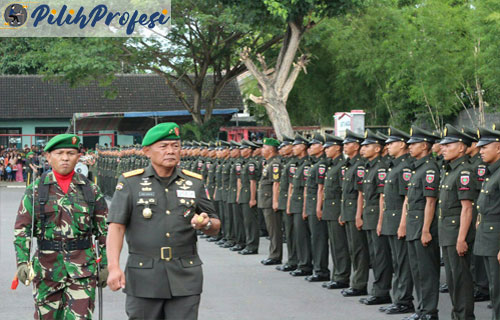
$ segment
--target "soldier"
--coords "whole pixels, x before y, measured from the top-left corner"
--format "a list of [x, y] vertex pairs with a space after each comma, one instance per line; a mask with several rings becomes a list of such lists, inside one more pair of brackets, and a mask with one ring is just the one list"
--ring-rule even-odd
[[500, 146], [500, 131], [496, 130], [495, 124], [492, 129], [484, 128], [479, 128], [478, 133], [479, 140], [477, 144], [480, 149], [481, 158], [487, 165], [486, 173], [483, 176], [485, 180], [482, 186], [477, 202], [478, 217], [476, 224], [476, 236], [474, 246], [474, 254], [483, 258], [489, 282], [489, 291], [492, 304], [492, 320], [500, 320], [500, 222], [500, 198], [498, 195], [500, 188]]
[[[254, 144], [258, 146], [258, 148], [254, 150], [253, 155], [252, 155], [255, 160], [259, 164], [258, 171], [257, 181], [261, 181], [260, 180], [264, 166], [265, 168], [266, 161], [262, 154], [263, 143], [260, 141], [255, 141]], [[263, 209], [258, 206], [257, 207], [258, 216], [260, 228], [260, 236], [263, 237], [267, 237], [268, 235], [267, 229], [263, 213]]]
[[438, 311], [440, 260], [437, 227], [437, 221], [435, 217], [436, 201], [439, 194], [439, 180], [440, 170], [431, 153], [431, 148], [434, 142], [440, 138], [427, 131], [412, 125], [408, 143], [411, 156], [415, 158], [412, 168], [412, 174], [409, 182], [407, 195], [405, 201], [407, 205], [403, 207], [403, 214], [398, 233], [400, 237], [406, 236], [410, 266], [418, 303], [417, 311], [406, 319], [422, 319], [429, 320], [438, 319]]
[[415, 311], [413, 303], [413, 282], [409, 262], [407, 246], [404, 236], [400, 238], [398, 236], [398, 229], [400, 225], [403, 209], [405, 197], [408, 189], [408, 183], [412, 174], [411, 165], [413, 160], [408, 153], [408, 146], [406, 142], [409, 140], [410, 136], [406, 133], [392, 127], [389, 127], [389, 138], [385, 141], [388, 148], [388, 153], [392, 159], [389, 163], [389, 167], [387, 176], [385, 180], [384, 193], [384, 206], [383, 219], [380, 233], [388, 238], [389, 243], [392, 256], [392, 264], [394, 273], [392, 287], [392, 296], [393, 302], [390, 306], [378, 308], [380, 311], [389, 314], [413, 313]]
[[351, 261], [353, 269], [350, 287], [342, 290], [341, 294], [346, 297], [355, 296], [367, 295], [367, 286], [369, 271], [369, 255], [367, 239], [364, 231], [360, 230], [356, 227], [356, 216], [361, 216], [363, 208], [362, 182], [364, 175], [364, 162], [359, 154], [360, 146], [363, 137], [347, 129], [346, 134], [343, 144], [344, 152], [348, 158], [343, 169], [342, 198], [342, 210], [339, 218], [339, 222], [342, 226], [345, 225], [348, 242]]
[[315, 134], [313, 138], [310, 142], [309, 153], [311, 161], [311, 166], [309, 170], [304, 190], [304, 210], [311, 234], [311, 243], [313, 266], [313, 275], [305, 277], [305, 280], [310, 282], [329, 281], [330, 277], [328, 266], [328, 230], [327, 223], [317, 216], [318, 192], [318, 183], [324, 183], [326, 172], [327, 162], [324, 153], [323, 145], [325, 141], [324, 137], [320, 134]]
[[[206, 184], [210, 195], [210, 199], [214, 200], [214, 206], [216, 209], [216, 211], [219, 210], [219, 200], [215, 200], [216, 178], [216, 167], [219, 161], [217, 154], [218, 151], [216, 149], [217, 147], [215, 142], [210, 142], [208, 150], [209, 150], [206, 163], [205, 161], [206, 173]], [[220, 233], [215, 236], [210, 238], [206, 241], [212, 242], [216, 242], [222, 239], [222, 232], [218, 232]], [[221, 231], [222, 229], [222, 223], [221, 221]]]
[[293, 222], [293, 214], [287, 212], [288, 194], [288, 188], [297, 168], [297, 159], [293, 154], [293, 139], [283, 134], [283, 140], [279, 148], [279, 153], [283, 161], [283, 171], [281, 175], [278, 205], [278, 210], [282, 211], [283, 220], [287, 249], [287, 261], [285, 264], [275, 267], [279, 271], [289, 272], [297, 269], [297, 255]]
[[381, 234], [384, 201], [383, 194], [387, 172], [387, 166], [381, 157], [384, 142], [384, 138], [368, 129], [365, 134], [365, 139], [362, 143], [363, 148], [363, 155], [366, 159], [362, 188], [363, 192], [363, 210], [362, 215], [356, 217], [356, 224], [359, 229], [365, 230], [372, 259], [371, 261], [374, 278], [372, 291], [372, 295], [366, 298], [361, 298], [360, 302], [367, 305], [383, 304], [392, 302], [389, 292], [391, 288], [392, 274], [392, 268], [390, 247], [387, 237]]
[[[476, 189], [476, 197], [473, 202], [477, 204], [477, 198], [481, 189], [481, 186], [484, 181], [484, 176], [486, 173], [486, 164], [482, 161], [477, 144], [478, 140], [477, 135], [477, 131], [470, 128], [463, 128], [463, 132], [474, 139], [473, 140], [470, 146], [465, 153], [470, 157], [469, 161], [472, 167], [472, 171], [476, 181], [475, 185]], [[475, 286], [474, 295], [475, 302], [487, 301], [490, 300], [489, 291], [489, 285], [483, 258], [472, 253], [471, 260], [471, 270]], [[473, 220], [474, 224], [477, 219], [477, 209], [475, 205], [473, 205]]]
[[231, 150], [231, 144], [227, 142], [227, 148], [224, 149], [222, 155], [224, 160], [221, 169], [222, 191], [221, 193], [222, 197], [222, 201], [224, 204], [224, 224], [225, 230], [224, 230], [226, 241], [219, 245], [223, 248], [230, 248], [234, 246], [236, 240], [234, 226], [234, 219], [232, 207], [232, 204], [228, 203], [228, 199], [230, 191], [230, 172], [234, 159], [230, 156]]
[[[105, 286], [107, 274], [107, 261], [105, 248], [107, 205], [98, 187], [86, 179], [83, 175], [75, 173], [74, 169], [80, 156], [78, 152], [79, 139], [76, 135], [63, 134], [53, 137], [43, 149], [48, 153], [48, 160], [52, 167], [52, 171], [44, 174], [28, 187], [18, 210], [14, 233], [15, 237], [14, 244], [18, 266], [17, 275], [22, 284], [33, 280], [33, 294], [35, 302], [35, 319], [91, 319], [94, 307], [95, 291], [96, 285]], [[101, 272], [98, 280], [96, 273], [97, 262], [92, 246], [92, 236], [99, 240], [99, 245], [102, 256], [101, 265]], [[37, 237], [37, 247], [31, 267], [30, 246], [32, 242], [32, 234]], [[30, 278], [30, 271], [34, 271], [34, 278]]]
[[444, 131], [443, 138], [440, 143], [443, 151], [443, 157], [446, 162], [444, 175], [440, 187], [438, 228], [440, 245], [442, 250], [447, 282], [452, 303], [452, 319], [474, 319], [474, 289], [472, 275], [470, 271], [470, 262], [471, 256], [468, 248], [472, 246], [474, 236], [474, 232], [471, 226], [473, 218], [472, 204], [476, 196], [475, 180], [469, 161], [469, 156], [465, 154], [472, 141], [471, 137], [459, 131], [454, 127], [447, 124]]
[[251, 142], [244, 139], [241, 143], [241, 154], [244, 160], [238, 178], [238, 203], [243, 216], [246, 239], [245, 248], [238, 253], [245, 255], [257, 254], [259, 246], [260, 236], [257, 208], [257, 178], [258, 172], [256, 172], [258, 165], [255, 160], [251, 157], [253, 150], [257, 148], [257, 146]]
[[304, 191], [305, 183], [310, 166], [310, 163], [307, 155], [307, 151], [309, 143], [305, 138], [297, 134], [293, 143], [293, 153], [297, 158], [297, 168], [292, 180], [289, 184], [287, 212], [293, 215], [293, 221], [298, 262], [297, 268], [289, 273], [293, 276], [307, 276], [312, 275], [312, 256], [310, 240], [310, 233], [308, 224], [303, 214], [304, 206]]
[[[179, 127], [174, 123], [162, 123], [148, 130], [143, 140], [144, 153], [152, 160], [148, 167], [125, 173], [120, 176], [112, 202], [108, 221], [109, 225], [108, 250], [110, 275], [107, 283], [113, 291], [123, 288], [126, 295], [126, 312], [130, 319], [197, 319], [202, 285], [202, 263], [197, 253], [196, 240], [196, 229], [208, 235], [216, 235], [219, 231], [220, 223], [204, 186], [201, 175], [176, 168], [180, 160], [180, 144]], [[129, 251], [126, 274], [120, 269], [119, 258], [125, 232]]]
[[280, 178], [282, 171], [282, 166], [277, 151], [280, 144], [278, 140], [271, 138], [265, 138], [263, 142], [262, 154], [267, 162], [264, 168], [259, 182], [258, 195], [258, 207], [262, 209], [265, 220], [268, 233], [270, 238], [269, 253], [269, 257], [260, 262], [264, 265], [272, 265], [281, 264], [282, 258], [282, 243], [283, 239], [282, 230], [282, 218], [281, 214], [278, 210], [278, 202]]
[[218, 162], [215, 169], [216, 171], [216, 188], [214, 198], [217, 205], [218, 203], [219, 214], [221, 217], [221, 230], [223, 235], [222, 239], [216, 242], [217, 245], [222, 246], [230, 239], [229, 235], [228, 226], [226, 219], [227, 216], [225, 211], [226, 209], [225, 198], [226, 200], [226, 193], [225, 189], [223, 185], [223, 165], [227, 160], [229, 156], [229, 143], [225, 141], [219, 141]]
[[231, 143], [231, 148], [230, 155], [233, 160], [230, 170], [229, 187], [229, 191], [227, 197], [227, 203], [231, 205], [231, 212], [233, 219], [233, 227], [235, 238], [235, 245], [229, 249], [232, 251], [240, 251], [244, 249], [246, 240], [245, 237], [245, 229], [243, 219], [243, 214], [237, 200], [238, 195], [237, 192], [237, 182], [240, 175], [243, 161], [240, 155], [240, 150], [241, 144], [233, 140]]
[[351, 264], [348, 249], [347, 237], [345, 230], [345, 226], [341, 226], [338, 222], [341, 210], [342, 184], [342, 168], [345, 162], [342, 156], [342, 139], [336, 136], [326, 134], [324, 147], [326, 156], [328, 160], [326, 175], [324, 181], [318, 181], [318, 202], [316, 212], [317, 218], [327, 222], [328, 236], [333, 264], [331, 277], [331, 281], [323, 283], [322, 286], [329, 289], [339, 289], [348, 288], [351, 268]]

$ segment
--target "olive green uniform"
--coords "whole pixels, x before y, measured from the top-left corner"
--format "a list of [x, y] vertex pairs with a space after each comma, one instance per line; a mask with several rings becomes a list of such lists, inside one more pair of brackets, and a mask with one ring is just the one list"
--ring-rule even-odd
[[239, 174], [239, 178], [241, 182], [241, 188], [238, 201], [243, 215], [246, 240], [245, 247], [248, 251], [253, 251], [258, 252], [260, 235], [257, 206], [250, 207], [249, 203], [251, 199], [251, 181], [255, 181], [257, 184], [258, 169], [258, 165], [254, 159], [250, 158], [244, 162]]
[[[202, 264], [197, 252], [197, 241], [196, 230], [191, 227], [191, 219], [194, 213], [206, 212], [211, 218], [216, 218], [215, 211], [211, 202], [206, 195], [206, 190], [200, 176], [185, 170], [176, 169], [168, 179], [159, 177], [152, 166], [133, 172], [126, 173], [120, 177], [111, 205], [107, 223], [116, 223], [126, 225], [126, 236], [129, 252], [126, 269], [126, 286], [124, 291], [127, 295], [126, 304], [126, 312], [130, 319], [196, 319], [203, 279]], [[144, 213], [146, 208], [152, 209], [152, 216], [147, 219]], [[189, 210], [195, 210], [191, 214]]]
[[493, 310], [491, 319], [496, 320], [500, 320], [500, 264], [497, 258], [500, 248], [500, 199], [499, 195], [500, 191], [500, 160], [488, 165], [486, 172], [483, 176], [485, 180], [481, 189], [477, 202], [478, 217], [477, 222], [476, 235], [474, 247], [474, 254], [483, 257], [489, 282], [490, 297], [492, 302]]
[[[467, 200], [474, 201], [476, 189], [474, 185], [476, 181], [472, 175], [471, 167], [468, 161], [469, 157], [466, 155], [452, 161], [445, 166], [445, 173], [440, 185], [438, 230], [439, 236], [439, 243], [442, 249], [443, 258], [447, 282], [452, 303], [452, 319], [475, 319], [474, 314], [474, 290], [472, 276], [470, 269], [470, 263], [471, 255], [469, 250], [463, 256], [459, 256], [456, 248], [457, 240], [461, 223], [462, 200]], [[472, 222], [466, 238], [467, 246], [472, 247], [475, 233]]]
[[329, 278], [330, 272], [328, 268], [328, 229], [326, 221], [322, 220], [318, 220], [316, 213], [317, 205], [318, 184], [321, 183], [323, 184], [325, 179], [327, 163], [325, 156], [319, 157], [311, 157], [311, 165], [305, 185], [306, 189], [305, 209], [307, 217], [310, 233], [311, 231], [311, 246], [314, 274], [322, 277]]
[[236, 239], [234, 227], [233, 216], [232, 204], [228, 202], [229, 198], [230, 188], [230, 172], [232, 164], [234, 159], [230, 158], [227, 158], [222, 165], [222, 184], [223, 188], [222, 199], [225, 208], [224, 213], [224, 222], [226, 242], [223, 247], [230, 247], [234, 246]]
[[285, 231], [285, 235], [287, 240], [287, 255], [288, 259], [286, 265], [293, 267], [297, 267], [297, 255], [295, 239], [294, 233], [295, 233], [293, 222], [293, 214], [287, 214], [287, 210], [288, 194], [289, 185], [292, 180], [297, 168], [297, 157], [291, 157], [283, 159], [286, 161], [280, 181], [280, 189], [279, 196], [278, 209], [283, 212], [283, 222]]
[[272, 259], [280, 261], [282, 260], [282, 244], [283, 240], [282, 229], [282, 212], [275, 212], [272, 207], [273, 193], [273, 185], [275, 182], [279, 183], [282, 172], [282, 165], [279, 156], [275, 156], [267, 160], [267, 163], [262, 172], [258, 188], [258, 207], [262, 209], [270, 239], [269, 255], [269, 259]]
[[408, 246], [408, 251], [412, 275], [414, 283], [417, 301], [418, 301], [417, 312], [422, 315], [428, 315], [431, 317], [437, 317], [438, 310], [440, 269], [440, 258], [437, 227], [437, 215], [435, 215], [430, 228], [432, 240], [427, 246], [423, 246], [421, 239], [424, 220], [424, 212], [426, 204], [426, 197], [432, 197], [437, 198], [439, 194], [439, 182], [440, 170], [435, 160], [430, 154], [420, 159], [415, 160], [412, 166], [412, 175], [409, 183], [408, 192], [408, 209], [406, 227], [406, 239]]
[[327, 166], [327, 171], [324, 183], [324, 192], [323, 213], [322, 220], [326, 221], [328, 229], [328, 236], [333, 264], [331, 279], [342, 284], [349, 284], [351, 269], [351, 262], [348, 249], [346, 230], [345, 226], [341, 226], [338, 221], [341, 211], [342, 185], [342, 169], [345, 163], [341, 155], [336, 158], [328, 161]]
[[363, 179], [364, 175], [364, 165], [361, 157], [359, 154], [354, 157], [346, 161], [344, 169], [344, 174], [342, 186], [342, 205], [341, 218], [345, 223], [351, 261], [353, 269], [351, 283], [351, 287], [358, 290], [366, 290], [369, 273], [369, 253], [366, 233], [357, 229], [355, 222], [358, 196], [358, 192], [362, 190]]
[[408, 153], [392, 160], [389, 166], [387, 177], [385, 180], [384, 193], [384, 213], [381, 234], [387, 236], [392, 254], [393, 275], [392, 294], [393, 303], [399, 305], [413, 305], [413, 281], [410, 268], [406, 239], [398, 239], [397, 233], [400, 223], [402, 214], [403, 204], [408, 188], [408, 183], [412, 174], [410, 167], [413, 161]]
[[243, 164], [243, 158], [237, 158], [233, 160], [232, 165], [230, 169], [229, 190], [228, 197], [228, 204], [230, 204], [232, 208], [233, 223], [233, 227], [235, 238], [235, 245], [239, 248], [244, 248], [246, 240], [245, 237], [245, 230], [243, 218], [243, 214], [240, 206], [237, 201], [237, 180], [241, 173], [241, 169]]

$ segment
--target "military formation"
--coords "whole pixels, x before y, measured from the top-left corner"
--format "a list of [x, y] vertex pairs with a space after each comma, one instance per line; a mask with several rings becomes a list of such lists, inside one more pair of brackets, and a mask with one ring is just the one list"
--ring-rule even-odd
[[[328, 134], [316, 134], [308, 139], [300, 135], [293, 137], [284, 136], [281, 142], [271, 138], [255, 141], [183, 142], [181, 167], [202, 175], [209, 198], [213, 200], [222, 221], [221, 233], [206, 240], [243, 255], [257, 254], [263, 221], [270, 241], [268, 258], [261, 261], [262, 265], [276, 265], [276, 269], [311, 282], [321, 281], [326, 289], [338, 289], [344, 297], [360, 296], [360, 304], [381, 306], [378, 311], [388, 314], [408, 314], [404, 319], [438, 319], [439, 292], [448, 292], [452, 303], [451, 319], [474, 319], [474, 302], [492, 299], [493, 319], [500, 319], [499, 271], [500, 210], [493, 195], [500, 184], [500, 171], [496, 171], [500, 158], [500, 131], [482, 127], [478, 132], [447, 125], [442, 133], [430, 132], [414, 126], [409, 134], [391, 127], [387, 135], [369, 130], [361, 135], [348, 130], [344, 139]], [[447, 282], [440, 285], [440, 269], [443, 264]], [[372, 290], [367, 292], [370, 268], [373, 273]]]

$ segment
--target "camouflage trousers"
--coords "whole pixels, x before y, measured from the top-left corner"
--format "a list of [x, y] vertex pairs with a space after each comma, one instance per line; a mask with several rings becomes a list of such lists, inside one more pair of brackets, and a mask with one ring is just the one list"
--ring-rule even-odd
[[58, 282], [51, 281], [50, 279], [42, 279], [35, 277], [33, 284], [33, 294], [35, 302], [35, 310], [34, 319], [70, 320], [91, 319], [94, 308], [96, 281], [96, 277], [91, 277], [75, 279], [67, 277]]

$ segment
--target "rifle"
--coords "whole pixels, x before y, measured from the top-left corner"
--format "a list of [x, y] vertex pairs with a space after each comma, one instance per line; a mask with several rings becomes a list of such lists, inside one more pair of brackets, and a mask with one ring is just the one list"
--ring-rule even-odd
[[[95, 241], [95, 245], [94, 243], [95, 248], [97, 268], [97, 283], [98, 281], [99, 283], [99, 278], [101, 270], [100, 263], [102, 258], [101, 256], [99, 244], [99, 241], [96, 237]], [[98, 292], [98, 320], [102, 320], [103, 314], [103, 295], [102, 288], [98, 283], [97, 288]]]

